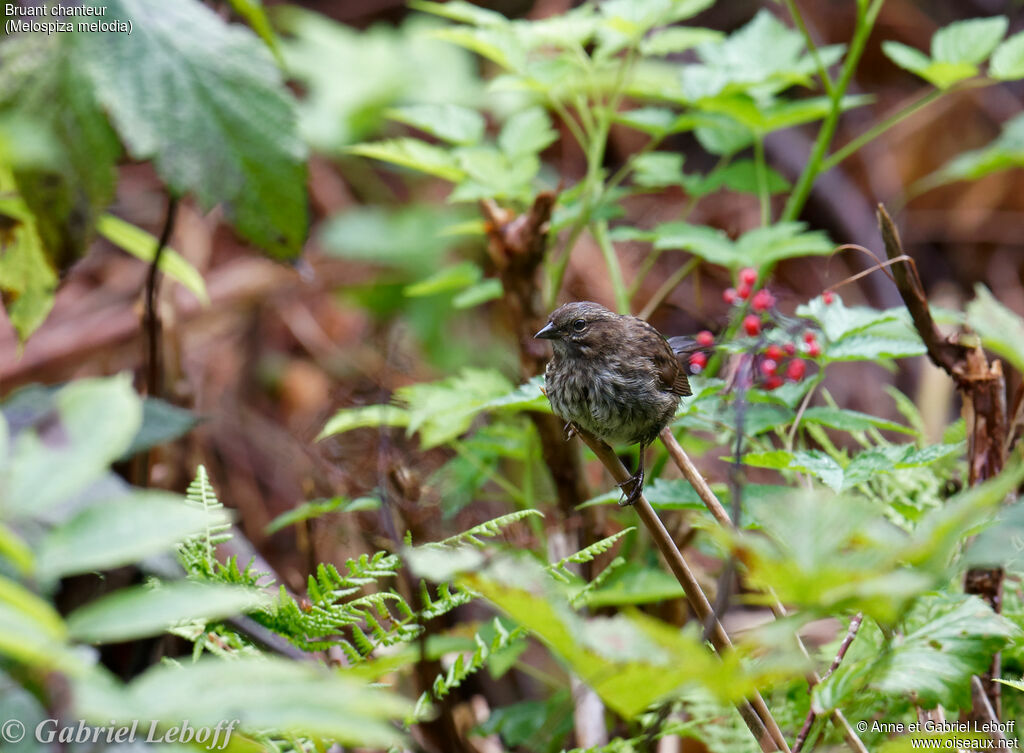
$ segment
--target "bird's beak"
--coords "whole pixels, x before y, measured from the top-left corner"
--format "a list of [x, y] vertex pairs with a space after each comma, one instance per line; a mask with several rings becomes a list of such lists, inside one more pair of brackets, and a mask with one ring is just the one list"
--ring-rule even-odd
[[556, 329], [553, 323], [548, 322], [543, 328], [534, 335], [534, 338], [545, 339], [557, 339]]

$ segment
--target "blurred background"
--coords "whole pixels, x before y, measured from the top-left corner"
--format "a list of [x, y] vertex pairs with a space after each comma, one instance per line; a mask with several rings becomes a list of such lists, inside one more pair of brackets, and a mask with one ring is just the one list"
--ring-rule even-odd
[[[195, 411], [202, 421], [185, 439], [160, 449], [152, 470], [153, 485], [182, 491], [202, 462], [225, 503], [239, 511], [241, 528], [289, 586], [300, 588], [313, 564], [390, 546], [389, 526], [379, 510], [332, 514], [269, 533], [270, 521], [310, 499], [374, 499], [383, 488], [398, 502], [397, 519], [418, 541], [435, 540], [502, 512], [485, 491], [442, 503], [440, 468], [452, 470], [450, 449], [424, 450], [401, 429], [362, 428], [317, 443], [324, 422], [340, 408], [385, 403], [402, 386], [441, 378], [467, 366], [498, 367], [516, 384], [520, 378], [516, 337], [495, 301], [453, 306], [454, 291], [409, 293], [440, 267], [469, 259], [493, 274], [482, 235], [457, 231], [480, 217], [474, 205], [447, 203], [448, 182], [390, 168], [346, 152], [352, 144], [409, 132], [385, 115], [394, 106], [446, 102], [477, 105], [482, 99], [500, 121], [517, 102], [484, 87], [494, 68], [467, 51], [421, 34], [439, 20], [411, 11], [399, 0], [320, 1], [286, 5], [268, 2], [291, 87], [300, 101], [301, 131], [312, 150], [308, 185], [312, 225], [302, 260], [292, 265], [270, 261], [245, 245], [214, 211], [203, 214], [189, 199], [181, 203], [171, 245], [201, 271], [211, 298], [208, 306], [168, 278], [161, 287], [166, 399]], [[957, 308], [980, 281], [1011, 309], [1024, 313], [1024, 172], [1014, 169], [932, 188], [921, 182], [958, 154], [989, 145], [1021, 110], [1024, 81], [954, 92], [903, 121], [819, 179], [800, 218], [838, 244], [857, 244], [882, 255], [874, 210], [880, 201], [892, 211], [933, 303]], [[99, 240], [87, 256], [65, 272], [52, 314], [24, 346], [0, 312], [0, 399], [31, 383], [55, 384], [85, 376], [142, 371], [141, 294], [148, 266]], [[990, 0], [886, 1], [849, 92], [872, 94], [873, 101], [842, 116], [834, 143], [841, 146], [923, 95], [929, 86], [882, 55], [881, 41], [891, 39], [925, 50], [935, 30], [958, 19], [1004, 13], [1014, 34], [1024, 28], [1022, 3]], [[895, 371], [860, 364], [830, 369], [829, 389], [841, 406], [878, 413], [879, 385], [891, 382], [913, 397], [936, 433], [959, 411], [947, 378], [932, 379], [925, 359], [912, 359]], [[721, 330], [729, 314], [720, 292], [732, 283], [723, 269], [704, 265], [666, 294], [650, 314], [650, 321], [668, 335]], [[867, 255], [847, 249], [834, 255], [786, 261], [777, 268], [772, 287], [785, 312], [874, 263]], [[150, 164], [121, 163], [113, 214], [158, 234], [167, 199]], [[627, 285], [644, 273], [631, 300], [634, 313], [643, 310], [687, 255], [675, 251], [650, 262], [642, 243], [617, 243]], [[712, 225], [735, 237], [759, 224], [758, 199], [722, 189], [696, 201], [689, 222]], [[584, 233], [575, 247], [560, 299], [613, 300], [597, 245]], [[854, 2], [799, 2], [810, 36], [820, 45], [848, 41], [854, 22]], [[816, 125], [776, 131], [764, 142], [769, 165], [792, 183], [812, 148]], [[680, 188], [633, 196], [625, 202], [628, 223], [645, 228], [678, 217], [691, 198]], [[567, 132], [543, 153], [541, 180], [552, 189], [575, 183], [585, 172], [585, 158]], [[783, 5], [734, 0], [720, 3], [688, 23], [731, 33], [765, 7], [789, 24]], [[899, 306], [897, 289], [877, 271], [840, 290], [848, 305]], [[573, 6], [561, 0], [512, 1], [485, 5], [514, 18], [546, 18]], [[645, 143], [642, 133], [614, 126], [605, 165], [612, 172]], [[683, 154], [688, 170], [707, 172], [714, 162], [690, 134], [678, 134], [661, 148]], [[705, 471], [714, 477], [722, 468], [709, 459]], [[1024, 164], [1024, 144], [1017, 143], [1016, 164]]]

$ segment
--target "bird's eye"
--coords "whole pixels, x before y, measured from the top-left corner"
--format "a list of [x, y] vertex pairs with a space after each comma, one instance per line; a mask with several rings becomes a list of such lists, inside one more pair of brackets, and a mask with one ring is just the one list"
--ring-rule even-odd
[[586, 328], [587, 324], [585, 320], [581, 318], [574, 321], [572, 325], [573, 329], [577, 332], [582, 332]]

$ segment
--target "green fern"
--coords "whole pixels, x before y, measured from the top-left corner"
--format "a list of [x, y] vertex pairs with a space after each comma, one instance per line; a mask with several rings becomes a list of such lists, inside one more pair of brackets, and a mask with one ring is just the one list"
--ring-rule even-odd
[[489, 644], [482, 638], [479, 631], [474, 634], [475, 650], [468, 660], [463, 653], [458, 654], [448, 671], [437, 676], [430, 691], [425, 691], [418, 700], [412, 715], [415, 719], [423, 718], [429, 711], [431, 700], [441, 700], [473, 673], [479, 670], [493, 654], [506, 648], [527, 634], [523, 628], [506, 629], [499, 618], [495, 618], [490, 624], [496, 633]]
[[501, 516], [471, 528], [466, 531], [436, 543], [435, 546], [452, 547], [468, 543], [481, 548], [486, 546], [485, 542], [481, 541], [478, 537], [492, 538], [500, 534], [505, 527], [530, 516], [544, 517], [542, 512], [532, 509], [526, 509]]
[[565, 558], [548, 566], [548, 570], [556, 579], [568, 584], [574, 575], [565, 568], [570, 564], [581, 564], [592, 561], [598, 556], [610, 550], [618, 540], [636, 529], [634, 525], [594, 543]]
[[199, 465], [196, 476], [189, 486], [186, 493], [186, 504], [203, 510], [206, 515], [206, 526], [203, 532], [184, 541], [179, 547], [179, 558], [188, 573], [195, 575], [214, 575], [220, 565], [215, 556], [215, 547], [231, 539], [230, 524], [211, 484], [205, 466]]

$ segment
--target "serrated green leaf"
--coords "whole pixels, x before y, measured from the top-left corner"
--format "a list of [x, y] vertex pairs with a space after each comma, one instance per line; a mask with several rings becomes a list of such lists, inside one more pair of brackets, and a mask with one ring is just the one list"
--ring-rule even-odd
[[790, 467], [795, 470], [811, 473], [837, 493], [844, 487], [844, 469], [836, 460], [820, 450], [810, 450], [794, 452]]
[[46, 164], [26, 165], [15, 172], [18, 190], [35, 218], [35, 230], [46, 254], [56, 269], [63, 270], [84, 254], [94, 234], [96, 220], [113, 197], [116, 180], [114, 164], [120, 154], [120, 146], [83, 71], [84, 61], [76, 44], [81, 34], [36, 35], [7, 40], [0, 48], [0, 65], [7, 75], [0, 89], [0, 108], [26, 120], [45, 135], [54, 150]]
[[644, 55], [655, 57], [670, 55], [684, 52], [701, 44], [720, 41], [724, 36], [722, 32], [715, 30], [697, 27], [668, 27], [656, 31], [643, 39], [640, 45], [640, 52]]
[[873, 685], [883, 692], [900, 695], [914, 692], [923, 708], [933, 708], [939, 704], [949, 709], [970, 707], [970, 676], [981, 672], [991, 663], [992, 657], [1010, 638], [1019, 633], [1019, 629], [995, 613], [977, 596], [933, 597], [938, 604], [923, 603], [917, 611], [931, 610], [935, 616], [906, 635], [895, 635], [889, 650], [878, 660], [886, 670]]
[[400, 388], [396, 393], [396, 397], [406, 409], [408, 419], [407, 434], [419, 433], [423, 448], [434, 447], [455, 438], [466, 430], [474, 418], [488, 402], [511, 391], [513, 387], [504, 376], [493, 370], [467, 368], [455, 376], [437, 382], [415, 384]]
[[[99, 234], [122, 249], [145, 262], [151, 263], [155, 254], [158, 239], [140, 228], [113, 215], [105, 214], [98, 219], [96, 228]], [[189, 290], [205, 305], [209, 305], [209, 298], [203, 278], [196, 268], [172, 248], [164, 247], [161, 253], [159, 269]]]
[[552, 126], [550, 118], [544, 110], [538, 107], [533, 107], [517, 113], [506, 121], [499, 134], [497, 143], [500, 150], [511, 159], [527, 154], [537, 154], [556, 141], [559, 136]]
[[854, 432], [864, 431], [873, 428], [910, 434], [914, 433], [913, 429], [894, 422], [854, 410], [817, 406], [806, 409], [801, 420], [807, 422], [818, 423], [841, 431]]
[[[132, 21], [133, 33], [76, 34], [75, 43], [90, 81], [133, 158], [154, 160], [158, 173], [176, 193], [192, 192], [205, 209], [221, 203], [239, 233], [276, 258], [294, 258], [300, 251], [307, 232], [305, 147], [298, 137], [294, 103], [268, 50], [247, 28], [227, 25], [218, 15], [195, 0], [179, 0], [171, 5], [158, 0], [112, 0], [103, 3], [106, 21]], [[184, 121], [181, 112], [191, 113]]]
[[682, 184], [683, 179], [682, 169], [683, 161], [683, 155], [677, 153], [659, 152], [653, 152], [636, 157], [633, 162], [633, 182], [638, 186], [658, 188]]
[[417, 104], [397, 108], [387, 111], [390, 117], [450, 143], [460, 145], [472, 145], [480, 142], [483, 137], [486, 123], [482, 115], [473, 109], [452, 104]]
[[992, 296], [986, 287], [980, 284], [975, 287], [975, 299], [967, 305], [967, 324], [981, 337], [984, 347], [1004, 358], [1020, 372], [1024, 374], [1024, 320]]
[[180, 581], [175, 583], [163, 584], [156, 588], [144, 585], [121, 589], [75, 610], [67, 617], [67, 629], [72, 639], [94, 644], [126, 641], [161, 633], [174, 623], [192, 620], [211, 620], [257, 609], [268, 604], [269, 598], [264, 592], [237, 586]]
[[1024, 32], [1018, 32], [1005, 40], [998, 46], [992, 55], [989, 67], [989, 76], [999, 80], [1012, 80], [1024, 78]]
[[989, 56], [1001, 41], [1008, 27], [1008, 19], [1004, 16], [995, 16], [987, 18], [978, 18], [956, 21], [936, 31], [931, 40], [931, 53], [933, 60], [941, 62], [979, 64]]

